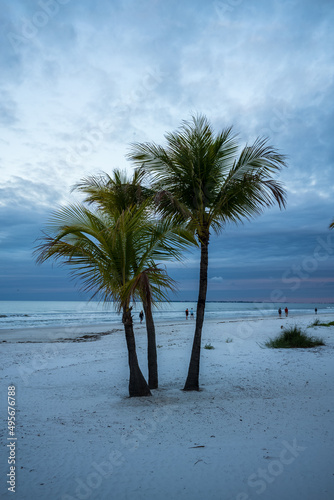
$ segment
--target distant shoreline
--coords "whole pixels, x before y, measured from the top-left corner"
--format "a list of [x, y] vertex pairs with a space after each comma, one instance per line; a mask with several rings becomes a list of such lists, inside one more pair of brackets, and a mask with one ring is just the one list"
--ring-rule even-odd
[[[15, 302], [0, 302], [0, 334], [5, 330], [11, 331], [19, 329], [26, 329], [30, 331], [40, 328], [64, 328], [71, 329], [84, 326], [92, 330], [100, 324], [105, 330], [122, 327], [121, 315], [114, 304], [108, 304], [80, 302], [53, 302], [45, 301]], [[277, 304], [261, 302], [206, 302], [205, 321], [219, 321], [237, 319], [243, 320], [261, 318], [278, 318], [278, 309], [281, 308], [284, 316], [284, 310], [287, 305], [289, 312], [289, 316], [304, 316], [311, 317], [315, 315], [315, 307], [319, 315], [328, 314], [334, 315], [334, 306], [330, 304], [279, 303]], [[189, 315], [188, 321], [193, 321], [196, 316], [196, 303], [188, 302], [161, 302], [156, 305], [153, 315], [156, 324], [165, 323], [171, 321], [178, 324], [186, 320], [185, 313], [186, 307], [189, 311], [193, 309], [194, 315]], [[133, 322], [136, 328], [139, 324], [139, 313], [143, 306], [139, 302], [132, 305]]]
[[[314, 304], [323, 305], [334, 305], [334, 301], [322, 301], [314, 300], [302, 301], [290, 300], [288, 299], [284, 301], [258, 300], [207, 300], [205, 304], [212, 303], [228, 303], [270, 304], [276, 305], [277, 304], [297, 304], [310, 305]], [[0, 299], [0, 303], [3, 302], [51, 302], [69, 302], [67, 303], [75, 302], [96, 303], [94, 304], [103, 303], [103, 301], [86, 299], [71, 299], [67, 300], [55, 299], [13, 299]], [[161, 301], [159, 302], [165, 304], [174, 303], [197, 303], [197, 299], [191, 299], [187, 300], [179, 300]], [[114, 304], [111, 300], [108, 304]]]
[[[105, 335], [118, 334], [124, 334], [122, 322], [118, 324], [75, 325], [71, 326], [31, 327], [27, 328], [0, 329], [0, 343], [40, 343], [71, 342], [98, 340]], [[284, 326], [284, 323], [294, 323], [299, 320], [304, 322], [308, 318], [310, 319], [316, 316], [311, 314], [291, 314], [287, 317], [282, 313], [282, 317], [276, 316], [263, 316], [242, 318], [238, 317], [230, 318], [206, 318], [204, 324], [204, 329], [207, 324], [217, 325], [235, 323], [253, 323], [259, 321], [268, 321], [268, 323], [274, 321], [280, 321]], [[195, 325], [194, 319], [187, 319], [183, 318], [178, 321], [173, 319], [167, 320], [155, 321], [157, 330], [173, 327], [188, 326]], [[134, 327], [135, 335], [146, 334], [146, 329], [145, 325], [134, 321]], [[323, 319], [333, 320], [333, 314], [327, 313], [317, 314]]]

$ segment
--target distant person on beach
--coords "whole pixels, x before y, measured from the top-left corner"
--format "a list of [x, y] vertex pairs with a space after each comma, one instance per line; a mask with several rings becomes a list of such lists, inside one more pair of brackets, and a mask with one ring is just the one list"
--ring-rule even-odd
[[280, 307], [278, 310], [279, 317], [281, 317], [282, 311]]
[[186, 317], [187, 320], [188, 318], [188, 313], [189, 315], [188, 307], [185, 311]]
[[315, 308], [315, 314], [317, 314], [317, 308]]
[[144, 314], [142, 310], [141, 310], [139, 314], [140, 322], [141, 323], [142, 323], [144, 316]]
[[190, 315], [192, 318], [194, 315], [193, 308], [191, 308]]
[[285, 311], [285, 316], [288, 317], [288, 309], [286, 306]]

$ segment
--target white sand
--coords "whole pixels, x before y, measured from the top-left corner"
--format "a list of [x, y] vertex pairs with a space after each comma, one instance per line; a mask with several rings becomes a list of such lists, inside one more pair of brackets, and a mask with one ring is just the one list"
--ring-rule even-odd
[[[309, 325], [313, 317], [248, 321], [205, 322], [202, 345], [211, 342], [215, 350], [202, 349], [201, 368], [201, 392], [182, 392], [190, 355], [194, 321], [157, 325], [160, 388], [147, 398], [128, 398], [128, 371], [126, 346], [122, 327], [96, 341], [87, 342], [17, 343], [25, 340], [40, 341], [49, 331], [0, 331], [1, 350], [0, 364], [3, 368], [1, 383], [1, 420], [7, 419], [6, 401], [7, 385], [16, 385], [17, 420], [16, 445], [16, 495], [7, 492], [6, 475], [9, 471], [7, 460], [9, 448], [1, 447], [1, 496], [18, 500], [67, 500], [80, 499], [153, 500], [182, 499], [243, 500], [257, 498], [275, 500], [329, 500], [334, 498], [334, 404], [334, 327], [308, 328], [308, 333], [321, 336], [328, 345], [310, 350], [275, 350], [260, 347], [265, 340], [280, 333], [281, 324]], [[146, 377], [146, 331], [143, 325], [136, 327], [137, 350], [141, 368]], [[51, 331], [51, 339], [70, 338], [71, 332], [58, 329]], [[93, 331], [91, 327], [72, 331], [74, 337]], [[1, 425], [1, 442], [7, 444], [8, 431]], [[324, 315], [321, 320], [334, 320]]]

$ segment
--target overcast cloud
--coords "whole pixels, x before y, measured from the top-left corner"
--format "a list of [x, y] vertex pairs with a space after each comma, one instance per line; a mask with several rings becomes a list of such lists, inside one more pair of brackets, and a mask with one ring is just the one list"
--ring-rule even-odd
[[[278, 289], [286, 299], [325, 301], [334, 300], [334, 235], [327, 229], [334, 216], [333, 198], [334, 156], [333, 136], [334, 36], [334, 5], [332, 1], [285, 0], [264, 1], [226, 0], [209, 2], [189, 0], [163, 2], [159, 0], [134, 1], [52, 0], [17, 0], [13, 2], [2, 1], [0, 19], [0, 166], [1, 172], [0, 195], [0, 299], [56, 299], [81, 297], [63, 269], [35, 265], [32, 255], [33, 247], [51, 211], [59, 204], [72, 201], [71, 186], [85, 176], [118, 167], [132, 172], [132, 166], [124, 159], [130, 143], [136, 141], [164, 142], [164, 133], [174, 130], [194, 113], [205, 113], [217, 131], [231, 124], [239, 134], [241, 145], [263, 135], [269, 136], [272, 144], [288, 156], [289, 167], [279, 176], [288, 193], [288, 207], [283, 213], [276, 208], [239, 227], [230, 226], [210, 244], [210, 272], [209, 299], [214, 300], [271, 300]], [[189, 300], [196, 297], [198, 274], [198, 256], [195, 251], [183, 266], [172, 264], [167, 267], [179, 283], [179, 298]]]

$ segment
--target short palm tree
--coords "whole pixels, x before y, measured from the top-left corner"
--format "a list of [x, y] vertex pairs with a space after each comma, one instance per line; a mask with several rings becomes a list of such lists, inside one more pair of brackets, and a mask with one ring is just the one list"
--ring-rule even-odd
[[168, 276], [165, 270], [156, 265], [155, 260], [168, 258], [174, 254], [176, 258], [184, 248], [186, 241], [173, 231], [174, 226], [168, 221], [147, 220], [147, 207], [144, 203], [140, 208], [131, 208], [115, 214], [111, 210], [101, 209], [93, 212], [82, 205], [73, 205], [62, 208], [52, 216], [42, 243], [36, 248], [37, 262], [41, 263], [51, 258], [71, 266], [73, 276], [82, 279], [84, 291], [92, 292], [92, 297], [100, 296], [105, 301], [114, 301], [122, 313], [122, 321], [124, 326], [127, 345], [130, 374], [129, 389], [129, 396], [143, 396], [150, 395], [150, 389], [140, 369], [137, 358], [133, 326], [131, 301], [141, 298], [145, 283], [149, 283], [152, 296], [160, 298], [164, 296], [161, 286], [173, 286], [173, 282]]
[[[100, 177], [92, 176], [83, 180], [74, 187], [85, 195], [85, 201], [96, 206], [101, 210], [106, 210], [119, 215], [130, 208], [133, 214], [137, 208], [143, 213], [143, 206], [149, 219], [152, 215], [153, 202], [151, 190], [142, 185], [143, 173], [137, 170], [131, 179], [125, 173], [115, 169], [111, 176], [104, 172]], [[140, 296], [145, 313], [148, 346], [147, 350], [148, 364], [148, 384], [151, 389], [158, 389], [158, 370], [155, 328], [152, 311], [152, 304], [162, 300], [167, 301], [168, 297], [164, 290], [175, 290], [175, 283], [167, 274], [154, 264], [154, 260], [150, 268], [139, 271], [140, 263], [135, 263], [135, 270], [131, 293], [133, 295], [135, 290]], [[179, 225], [175, 225], [173, 220], [151, 222], [152, 240], [148, 246], [150, 251], [154, 250], [155, 254], [160, 259], [180, 258], [180, 249], [189, 244], [195, 244], [192, 235]], [[157, 244], [163, 252], [157, 255]]]
[[219, 233], [225, 226], [228, 221], [236, 222], [254, 217], [262, 212], [264, 208], [277, 203], [281, 209], [285, 204], [285, 192], [281, 185], [271, 177], [286, 165], [284, 155], [279, 154], [277, 150], [267, 144], [267, 139], [258, 137], [252, 145], [246, 145], [238, 155], [238, 145], [236, 136], [232, 134], [232, 128], [227, 128], [216, 135], [206, 117], [201, 115], [192, 118], [192, 122], [184, 122], [178, 131], [166, 134], [167, 148], [149, 143], [133, 144], [128, 157], [143, 171], [148, 175], [156, 192], [160, 210], [165, 214], [173, 214], [186, 221], [195, 234], [201, 250], [199, 289], [194, 339], [187, 379], [183, 390], [199, 390], [200, 349], [207, 291], [208, 269], [208, 252], [211, 230]]
[[105, 301], [113, 300], [117, 304], [122, 316], [128, 352], [128, 359], [130, 372], [129, 391], [129, 396], [146, 396], [151, 394], [150, 390], [138, 364], [130, 303], [133, 297], [126, 290], [128, 283], [133, 277], [132, 265], [134, 248], [133, 244], [135, 224], [135, 218], [128, 212], [123, 214], [117, 219], [105, 213], [94, 213], [80, 205], [73, 205], [61, 209], [54, 214], [47, 227], [47, 233], [43, 238], [43, 243], [36, 249], [37, 257], [37, 262], [42, 263], [48, 259], [53, 258], [71, 266], [73, 276], [78, 277], [83, 281], [83, 289], [92, 293], [92, 298], [100, 294]]

